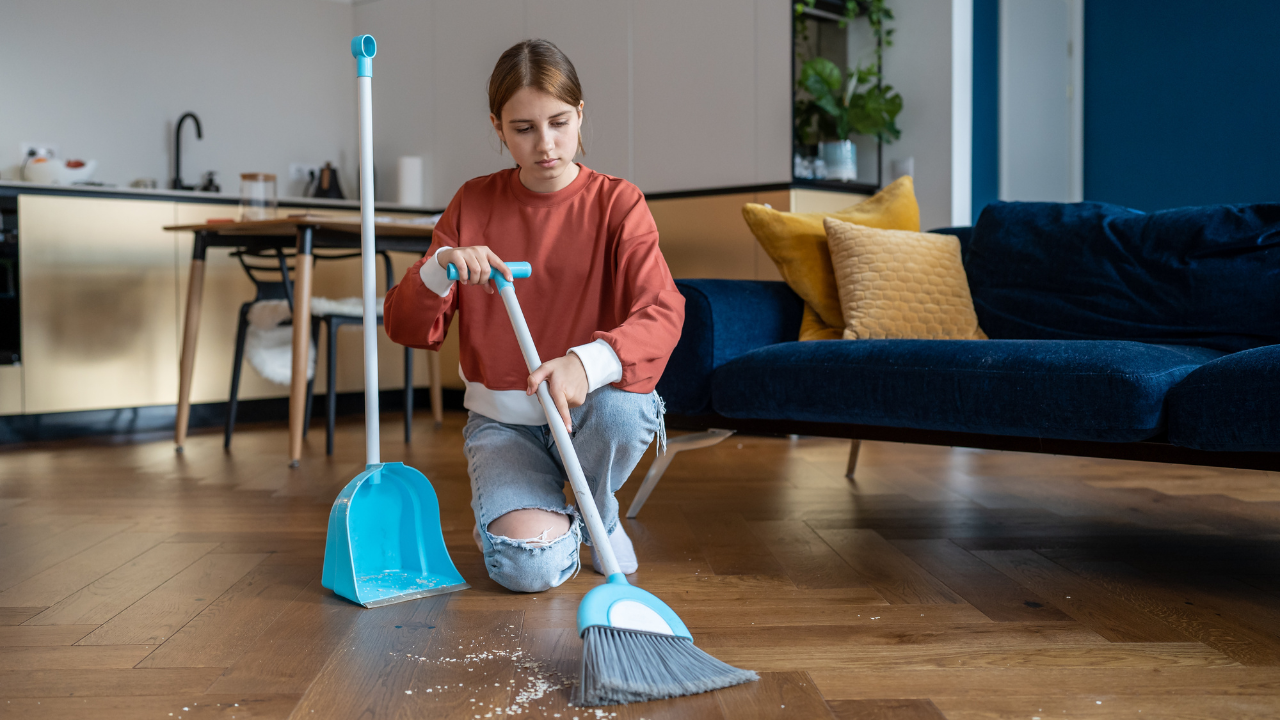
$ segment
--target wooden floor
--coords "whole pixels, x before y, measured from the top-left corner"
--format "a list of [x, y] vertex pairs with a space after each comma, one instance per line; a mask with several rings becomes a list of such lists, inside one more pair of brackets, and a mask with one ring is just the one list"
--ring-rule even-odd
[[[740, 438], [679, 456], [638, 520], [625, 523], [641, 559], [636, 582], [668, 601], [689, 625], [699, 646], [722, 659], [761, 672], [761, 682], [702, 696], [599, 710], [567, 706], [581, 646], [572, 629], [578, 599], [601, 579], [588, 569], [561, 588], [534, 595], [513, 595], [489, 581], [470, 537], [472, 523], [458, 412], [438, 431], [423, 414], [413, 446], [402, 446], [394, 416], [386, 416], [384, 459], [402, 459], [427, 473], [442, 498], [444, 534], [470, 591], [367, 611], [339, 599], [319, 586], [324, 535], [331, 499], [362, 466], [363, 430], [355, 423], [341, 426], [336, 459], [324, 458], [322, 431], [311, 435], [301, 470], [286, 469], [284, 427], [243, 427], [226, 455], [219, 435], [198, 435], [179, 456], [167, 441], [112, 446], [79, 442], [0, 452], [0, 717], [9, 718], [622, 718], [952, 718], [1272, 718], [1280, 716], [1280, 477], [1270, 474], [864, 442], [856, 484], [843, 479], [847, 441]], [[620, 495], [625, 508], [649, 459]]]

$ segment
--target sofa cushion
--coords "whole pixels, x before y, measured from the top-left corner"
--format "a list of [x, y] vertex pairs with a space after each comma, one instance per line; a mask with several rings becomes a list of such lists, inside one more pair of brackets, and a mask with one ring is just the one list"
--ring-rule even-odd
[[1102, 203], [997, 203], [985, 207], [966, 246], [965, 264], [979, 322], [990, 337], [1008, 339], [1116, 339], [1210, 347], [1229, 352], [1280, 343], [1280, 204], [1220, 206], [1175, 209], [1149, 214]]
[[1168, 396], [1168, 435], [1170, 443], [1210, 451], [1280, 451], [1280, 346], [1270, 346], [1228, 355], [1197, 368], [1171, 390]]
[[685, 317], [681, 337], [656, 387], [669, 412], [691, 415], [711, 412], [711, 379], [713, 371], [723, 363], [751, 350], [779, 342], [793, 341], [798, 335], [803, 301], [783, 282], [694, 279], [676, 281], [677, 288], [685, 296]]
[[1195, 347], [1158, 345], [1121, 341], [1077, 341], [844, 340], [813, 343], [784, 343], [754, 350], [722, 365], [713, 375], [712, 406], [727, 417], [848, 423], [990, 434], [1117, 442], [1148, 440], [1163, 429], [1165, 393], [1197, 367], [1222, 355], [1217, 351]]

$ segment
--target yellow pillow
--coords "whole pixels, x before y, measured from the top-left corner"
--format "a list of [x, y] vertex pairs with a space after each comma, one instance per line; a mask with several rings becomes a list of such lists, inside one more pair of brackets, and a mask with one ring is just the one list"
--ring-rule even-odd
[[829, 327], [807, 301], [804, 306], [799, 336], [799, 341], [826, 340], [838, 340], [843, 338], [843, 327]]
[[845, 327], [843, 333], [844, 339], [901, 338], [932, 339], [987, 339], [978, 323], [961, 257], [959, 240], [954, 236], [871, 228], [827, 218], [825, 224]]
[[919, 212], [911, 178], [905, 175], [865, 201], [832, 213], [792, 213], [779, 211], [754, 203], [743, 205], [743, 215], [753, 234], [776, 265], [785, 281], [807, 304], [799, 340], [838, 338], [844, 325], [823, 221], [824, 217], [834, 217], [840, 220], [877, 228], [919, 231]]

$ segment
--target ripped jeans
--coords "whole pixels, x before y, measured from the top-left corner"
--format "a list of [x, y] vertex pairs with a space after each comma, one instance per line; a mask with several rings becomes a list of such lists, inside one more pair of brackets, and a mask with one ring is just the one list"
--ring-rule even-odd
[[[505, 424], [471, 411], [463, 435], [472, 491], [472, 505], [481, 538], [486, 569], [491, 578], [508, 589], [520, 592], [539, 592], [560, 585], [574, 575], [580, 567], [579, 548], [587, 533], [571, 502], [574, 498], [549, 427]], [[656, 435], [661, 453], [666, 449], [662, 402], [656, 392], [639, 395], [606, 385], [589, 394], [584, 405], [571, 409], [573, 443], [605, 527], [611, 534], [620, 519], [614, 493], [622, 486]], [[532, 507], [571, 516], [570, 530], [562, 536], [545, 542], [506, 538], [488, 533], [489, 524], [506, 513]]]

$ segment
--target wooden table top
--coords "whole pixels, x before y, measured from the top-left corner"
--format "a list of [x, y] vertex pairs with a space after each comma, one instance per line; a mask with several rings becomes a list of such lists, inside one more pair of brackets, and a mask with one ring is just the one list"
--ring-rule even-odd
[[[356, 214], [335, 214], [305, 213], [280, 218], [256, 221], [209, 222], [196, 224], [164, 226], [165, 231], [210, 231], [225, 235], [294, 235], [298, 226], [308, 225], [328, 230], [360, 234], [360, 216]], [[385, 237], [390, 236], [426, 237], [432, 236], [434, 223], [429, 224], [382, 217], [380, 222], [375, 215], [375, 234]]]

